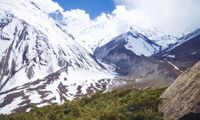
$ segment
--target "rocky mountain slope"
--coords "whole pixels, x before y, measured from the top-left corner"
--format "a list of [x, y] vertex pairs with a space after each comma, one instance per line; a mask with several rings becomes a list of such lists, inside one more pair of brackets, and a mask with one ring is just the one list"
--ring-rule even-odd
[[199, 62], [196, 64], [191, 68], [185, 71], [182, 75], [178, 77], [174, 83], [162, 94], [163, 102], [160, 109], [164, 112], [164, 118], [167, 120], [176, 120], [180, 118], [180, 120], [192, 120], [192, 118], [196, 120], [200, 118], [199, 116], [200, 106], [200, 62]]
[[107, 64], [113, 65], [113, 68], [114, 66], [116, 72], [120, 75], [116, 79], [124, 80], [129, 83], [127, 84], [131, 84], [134, 86], [139, 87], [166, 86], [170, 84], [171, 84], [176, 77], [181, 74], [181, 71], [174, 66], [170, 64], [167, 62], [155, 59], [150, 56], [157, 53], [161, 52], [161, 46], [148, 39], [148, 38], [141, 34], [136, 32], [128, 32], [117, 37], [110, 42], [98, 48], [94, 51], [94, 56], [99, 60]]
[[168, 61], [172, 63], [178, 67], [180, 69], [184, 71], [185, 70], [188, 68], [193, 66], [196, 62], [200, 60], [200, 31], [199, 29], [179, 39], [177, 43], [173, 44], [169, 47], [161, 52], [155, 55], [153, 55], [160, 59]]
[[25, 111], [31, 103], [39, 106], [51, 103], [62, 103], [65, 99], [71, 100], [77, 97], [99, 90], [106, 90], [108, 85], [111, 81], [112, 75], [103, 66], [98, 63], [88, 51], [77, 43], [71, 35], [63, 31], [58, 27], [53, 19], [51, 19], [47, 13], [49, 9], [42, 6], [45, 4], [50, 4], [50, 7], [55, 5], [52, 1], [40, 2], [36, 0], [20, 0], [16, 2], [15, 0], [2, 0], [0, 3], [0, 51], [0, 105], [0, 113], [9, 113], [13, 111]]

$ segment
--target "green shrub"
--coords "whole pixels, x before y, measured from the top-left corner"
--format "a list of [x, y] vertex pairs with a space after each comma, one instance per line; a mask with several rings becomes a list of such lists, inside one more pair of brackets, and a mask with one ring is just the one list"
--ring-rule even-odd
[[161, 102], [160, 95], [165, 89], [166, 88], [162, 88], [160, 89], [153, 89], [141, 90], [131, 89], [115, 90], [111, 92], [105, 93], [99, 92], [90, 96], [91, 97], [85, 97], [81, 99], [72, 101], [71, 102], [67, 101], [62, 105], [58, 105], [56, 104], [50, 105], [40, 108], [33, 106], [33, 108], [30, 112], [7, 115], [0, 115], [0, 120], [158, 120], [162, 119], [163, 114], [158, 111], [158, 107]]

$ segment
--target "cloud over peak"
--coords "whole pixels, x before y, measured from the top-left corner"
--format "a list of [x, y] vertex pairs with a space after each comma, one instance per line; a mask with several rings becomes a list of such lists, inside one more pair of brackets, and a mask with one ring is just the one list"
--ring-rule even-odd
[[139, 9], [145, 13], [143, 14], [145, 14], [151, 18], [154, 25], [160, 29], [166, 32], [170, 33], [181, 34], [185, 32], [189, 32], [194, 30], [200, 27], [200, 9], [199, 11], [200, 1], [198, 0], [114, 0], [117, 6], [118, 5], [123, 5], [125, 6], [127, 10], [134, 10]]

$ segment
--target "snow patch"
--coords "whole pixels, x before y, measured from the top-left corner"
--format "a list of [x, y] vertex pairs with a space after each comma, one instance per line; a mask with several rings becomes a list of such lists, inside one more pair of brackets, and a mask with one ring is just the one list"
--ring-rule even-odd
[[144, 55], [145, 56], [150, 56], [155, 53], [159, 51], [159, 50], [158, 46], [157, 48], [144, 40], [145, 39], [140, 37], [136, 38], [132, 36], [128, 36], [125, 38], [127, 43], [126, 43], [125, 47], [129, 50], [130, 50], [136, 54], [136, 55], [140, 56]]
[[3, 114], [10, 114], [13, 112], [10, 110], [13, 110], [19, 107], [18, 105], [23, 101], [22, 97], [17, 97], [19, 98], [15, 98], [11, 103], [0, 109], [0, 113]]

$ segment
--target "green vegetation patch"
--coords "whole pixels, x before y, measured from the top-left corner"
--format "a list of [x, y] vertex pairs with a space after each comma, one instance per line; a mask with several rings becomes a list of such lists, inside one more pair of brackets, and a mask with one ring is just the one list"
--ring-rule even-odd
[[159, 112], [158, 107], [161, 102], [160, 96], [161, 94], [165, 89], [166, 88], [163, 88], [159, 89], [151, 89], [141, 90], [131, 89], [115, 90], [111, 92], [106, 93], [98, 92], [89, 97], [85, 97], [77, 100], [71, 101], [66, 101], [64, 104], [60, 105], [55, 105], [57, 104], [50, 105], [40, 108], [38, 108], [34, 107], [30, 112], [7, 115], [0, 115], [0, 120], [161, 120], [163, 115]]

